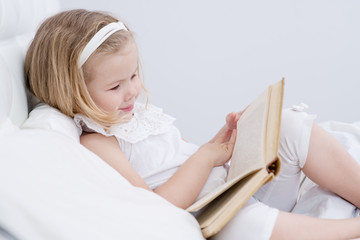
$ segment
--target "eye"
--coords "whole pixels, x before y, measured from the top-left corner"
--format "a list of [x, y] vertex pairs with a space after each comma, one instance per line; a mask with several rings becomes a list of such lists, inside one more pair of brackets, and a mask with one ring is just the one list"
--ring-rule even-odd
[[119, 84], [114, 87], [108, 90], [117, 90], [120, 86], [120, 84]]
[[131, 79], [134, 79], [137, 75], [138, 74], [133, 74], [131, 77]]

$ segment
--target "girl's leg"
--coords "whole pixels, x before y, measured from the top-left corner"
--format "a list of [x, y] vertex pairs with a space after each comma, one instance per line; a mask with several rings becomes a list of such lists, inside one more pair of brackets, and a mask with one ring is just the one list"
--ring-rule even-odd
[[297, 239], [301, 240], [304, 239], [325, 239], [329, 240], [334, 239], [354, 239], [360, 237], [360, 217], [349, 219], [334, 220], [314, 218], [308, 216], [291, 213], [284, 212], [280, 212], [277, 218], [271, 237], [271, 239], [281, 240], [292, 239], [296, 240]]
[[[318, 178], [318, 183], [323, 186], [330, 185], [329, 189], [343, 196], [341, 189], [343, 185], [360, 186], [359, 180], [355, 176], [357, 172], [360, 176], [359, 170], [354, 170], [349, 177], [355, 181], [348, 180], [346, 175], [342, 181], [341, 179], [342, 173], [326, 174], [330, 171], [328, 166], [323, 166], [329, 159], [331, 168], [337, 170], [336, 163], [339, 164], [340, 160], [330, 160], [329, 153], [323, 155], [320, 160], [315, 163], [313, 162], [320, 157], [315, 155], [322, 151], [329, 152], [329, 147], [336, 149], [339, 158], [346, 158], [344, 166], [337, 168], [341, 171], [349, 173], [349, 168], [359, 168], [357, 164], [337, 142], [328, 134], [313, 123], [314, 117], [303, 112], [295, 112], [288, 110], [283, 113], [281, 132], [280, 153], [282, 160], [282, 171], [278, 177], [261, 188], [255, 195], [256, 198], [273, 207], [268, 207], [261, 202], [256, 203], [253, 199], [248, 202], [225, 227], [225, 228], [211, 239], [219, 239], [223, 240], [244, 238], [245, 239], [269, 239], [271, 234], [271, 239], [348, 239], [360, 237], [360, 217], [351, 219], [337, 220], [331, 220], [321, 219], [290, 213], [279, 211], [273, 208], [281, 208], [286, 205], [285, 210], [293, 204], [298, 190], [301, 168], [314, 180]], [[360, 200], [358, 193], [350, 186], [350, 190], [343, 191], [352, 193], [347, 195], [358, 195], [349, 198], [356, 200]], [[333, 181], [339, 181], [339, 177], [341, 184], [334, 184], [338, 187], [333, 187]], [[323, 147], [314, 147], [318, 144]], [[335, 175], [332, 180], [331, 175]], [[332, 142], [330, 145], [328, 141]]]
[[251, 198], [219, 233], [210, 238], [212, 240], [226, 240], [249, 239], [265, 240], [270, 239], [283, 240], [292, 239], [296, 240], [311, 239], [354, 239], [360, 237], [360, 217], [348, 219], [334, 220], [316, 218], [297, 214], [279, 211], [277, 209], [269, 207]]
[[280, 138], [279, 154], [281, 161], [281, 166], [279, 176], [265, 185], [256, 192], [254, 196], [255, 198], [269, 206], [284, 211], [291, 211], [297, 200], [299, 187], [302, 179], [301, 170], [306, 161], [312, 127], [315, 116], [302, 112], [294, 111], [290, 109], [282, 111], [282, 116]]
[[359, 208], [360, 208], [360, 166], [346, 150], [342, 147], [340, 143], [328, 133], [316, 124], [313, 124], [310, 140], [308, 153], [306, 162], [303, 168], [304, 173], [313, 181], [319, 185], [337, 194], [350, 202]]

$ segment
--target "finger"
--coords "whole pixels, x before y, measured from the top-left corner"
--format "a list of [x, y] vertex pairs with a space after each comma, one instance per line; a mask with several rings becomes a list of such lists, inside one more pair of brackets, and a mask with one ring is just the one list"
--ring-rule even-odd
[[229, 129], [231, 129], [231, 130], [236, 128], [236, 124], [238, 119], [237, 114], [238, 113], [233, 112], [229, 114], [228, 114], [226, 118], [226, 124]]
[[233, 130], [228, 129], [230, 130], [228, 130], [222, 134], [216, 137], [218, 138], [214, 139], [214, 142], [217, 143], [224, 143], [228, 141], [230, 137]]
[[233, 112], [229, 113], [226, 117], [226, 122], [228, 123], [233, 121], [233, 120], [236, 116], [237, 115]]
[[234, 145], [235, 145], [237, 135], [237, 131], [235, 128], [232, 132], [229, 142], [229, 144]]
[[231, 157], [231, 156], [233, 152], [236, 140], [237, 132], [236, 128], [234, 131], [233, 129], [230, 139], [226, 145], [227, 150], [230, 155], [229, 157]]

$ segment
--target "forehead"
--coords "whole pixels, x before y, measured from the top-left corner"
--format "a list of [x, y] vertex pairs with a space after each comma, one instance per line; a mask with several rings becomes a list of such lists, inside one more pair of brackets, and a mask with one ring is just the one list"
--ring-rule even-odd
[[109, 79], [109, 81], [114, 80], [120, 80], [128, 77], [134, 73], [138, 66], [138, 53], [137, 48], [135, 44], [130, 42], [121, 49], [115, 52], [111, 53], [100, 53], [92, 55], [85, 64], [84, 67], [85, 81], [92, 81], [98, 79], [102, 80]]

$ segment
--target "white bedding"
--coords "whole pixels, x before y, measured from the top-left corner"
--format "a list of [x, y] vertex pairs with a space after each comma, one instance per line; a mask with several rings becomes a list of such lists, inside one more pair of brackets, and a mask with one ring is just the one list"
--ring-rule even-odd
[[[355, 217], [360, 215], [360, 210], [345, 200], [334, 194], [322, 188], [321, 188], [309, 179], [305, 178], [301, 188], [299, 198], [297, 203], [292, 212], [323, 218], [330, 218], [335, 219]], [[348, 123], [330, 121], [319, 124], [338, 140], [348, 151], [360, 165], [360, 122]]]
[[[293, 212], [324, 218], [349, 218], [359, 214], [359, 210], [353, 205], [334, 194], [321, 188], [317, 185], [307, 178], [305, 178], [301, 188], [297, 204], [294, 208]], [[30, 117], [26, 120], [22, 127], [26, 129], [38, 129], [51, 130], [65, 135], [78, 142], [78, 133], [73, 121], [56, 110], [46, 105], [40, 104], [30, 113]], [[338, 140], [360, 164], [360, 122], [348, 123], [330, 121], [319, 124]]]

